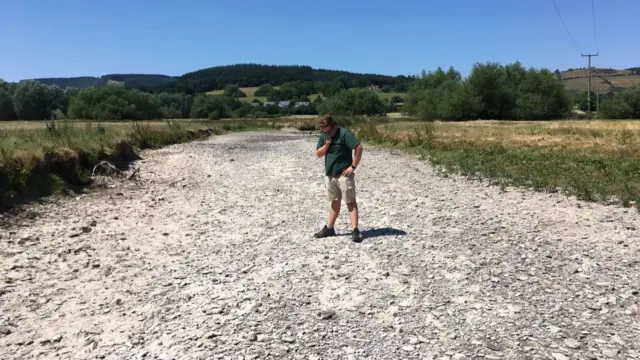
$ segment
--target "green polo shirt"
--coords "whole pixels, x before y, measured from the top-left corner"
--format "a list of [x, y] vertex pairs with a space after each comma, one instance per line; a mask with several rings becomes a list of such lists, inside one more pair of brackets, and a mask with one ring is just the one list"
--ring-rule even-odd
[[[328, 176], [338, 176], [348, 167], [353, 163], [353, 148], [360, 143], [356, 138], [352, 132], [342, 127], [338, 127], [338, 129], [332, 140], [333, 140], [325, 156], [325, 174]], [[327, 135], [323, 133], [318, 138], [317, 149], [325, 145]]]

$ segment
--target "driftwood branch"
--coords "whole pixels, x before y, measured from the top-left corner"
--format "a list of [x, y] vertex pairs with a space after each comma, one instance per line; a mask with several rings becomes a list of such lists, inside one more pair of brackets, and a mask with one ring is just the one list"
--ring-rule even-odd
[[130, 180], [132, 178], [139, 172], [140, 168], [136, 168], [132, 173], [127, 176], [127, 180]]
[[93, 167], [91, 177], [95, 178], [100, 183], [104, 183], [114, 181], [118, 182], [117, 178], [122, 179], [130, 180], [137, 179], [137, 175], [139, 175], [140, 169], [139, 167], [129, 174], [127, 174], [123, 171], [119, 169], [109, 161], [102, 161]]
[[99, 172], [103, 173], [106, 173], [106, 175], [110, 175], [115, 174], [121, 175], [122, 173], [123, 172], [118, 169], [111, 163], [107, 161], [102, 161], [95, 166], [94, 167], [92, 171], [92, 176], [96, 176], [96, 170], [102, 170]]

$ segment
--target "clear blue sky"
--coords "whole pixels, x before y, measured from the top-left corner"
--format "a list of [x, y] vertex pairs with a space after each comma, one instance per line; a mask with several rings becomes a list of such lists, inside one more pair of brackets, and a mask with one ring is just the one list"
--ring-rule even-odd
[[591, 0], [555, 0], [576, 45], [569, 38], [551, 0], [449, 0], [439, 1], [417, 0], [275, 0], [259, 1], [183, 0], [3, 0], [0, 18], [0, 78], [10, 81], [40, 77], [97, 76], [109, 73], [153, 73], [177, 75], [207, 67], [238, 63], [290, 64], [393, 75], [402, 74], [418, 74], [421, 70], [452, 65], [466, 76], [474, 62], [493, 61], [507, 63], [518, 60], [526, 66], [546, 67], [552, 70], [586, 66], [587, 61], [579, 54], [600, 51], [600, 56], [593, 59], [593, 66], [619, 68], [640, 66], [640, 42], [639, 0], [594, 0], [598, 46], [594, 37]]

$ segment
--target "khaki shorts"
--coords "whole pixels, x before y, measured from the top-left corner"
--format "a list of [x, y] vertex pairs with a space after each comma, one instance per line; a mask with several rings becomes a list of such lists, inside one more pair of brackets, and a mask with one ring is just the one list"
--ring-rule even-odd
[[355, 175], [356, 174], [352, 174], [348, 176], [342, 176], [338, 177], [328, 176], [326, 178], [326, 184], [328, 199], [329, 201], [340, 200], [344, 200], [344, 203], [347, 204], [354, 202], [356, 200]]

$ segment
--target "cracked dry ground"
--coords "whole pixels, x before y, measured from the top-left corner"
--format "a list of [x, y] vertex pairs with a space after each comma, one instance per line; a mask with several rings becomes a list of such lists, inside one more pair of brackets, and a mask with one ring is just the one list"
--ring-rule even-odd
[[638, 253], [640, 221], [635, 210], [579, 202], [559, 195], [493, 187], [453, 176], [438, 177], [425, 161], [394, 151], [366, 146], [356, 177], [361, 211], [361, 229], [368, 237], [360, 244], [350, 242], [346, 209], [340, 215], [337, 226], [341, 236], [317, 241], [310, 236], [324, 224], [327, 212], [321, 161], [314, 156], [316, 137], [282, 132], [231, 134], [143, 153], [141, 187], [122, 186], [63, 200], [56, 204], [32, 206], [41, 215], [1, 229], [0, 350], [1, 359], [276, 359], [536, 359], [640, 358], [640, 282]]

